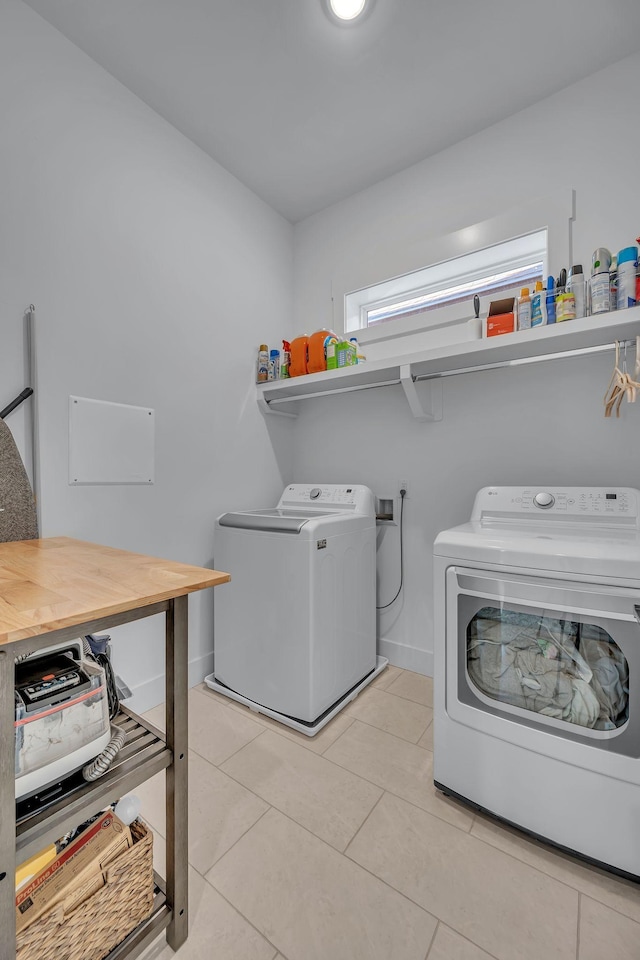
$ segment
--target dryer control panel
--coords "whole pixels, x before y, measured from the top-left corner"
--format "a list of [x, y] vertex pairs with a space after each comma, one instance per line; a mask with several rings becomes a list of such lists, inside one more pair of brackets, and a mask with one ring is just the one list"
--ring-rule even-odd
[[476, 496], [472, 517], [474, 521], [507, 519], [519, 519], [526, 515], [536, 519], [590, 521], [609, 520], [618, 525], [636, 526], [638, 522], [638, 506], [640, 499], [640, 491], [630, 488], [530, 486], [526, 487], [496, 487], [484, 487]]
[[356, 484], [290, 484], [284, 490], [278, 505], [279, 510], [295, 507], [319, 508], [325, 514], [335, 510], [339, 512], [352, 512], [363, 513], [370, 516], [375, 516], [375, 498], [372, 491], [367, 486]]

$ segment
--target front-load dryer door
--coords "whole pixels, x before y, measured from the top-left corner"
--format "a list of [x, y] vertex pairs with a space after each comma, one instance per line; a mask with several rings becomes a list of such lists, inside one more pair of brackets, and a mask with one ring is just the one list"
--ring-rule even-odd
[[635, 701], [640, 685], [640, 591], [514, 573], [501, 573], [451, 566], [446, 571], [446, 712], [452, 720], [547, 756], [640, 784], [640, 701]]

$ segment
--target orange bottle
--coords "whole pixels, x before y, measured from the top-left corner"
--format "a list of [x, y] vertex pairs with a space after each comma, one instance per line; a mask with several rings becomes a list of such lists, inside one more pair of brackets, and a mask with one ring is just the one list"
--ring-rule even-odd
[[290, 359], [289, 376], [293, 377], [307, 374], [308, 370], [308, 348], [309, 338], [306, 336], [300, 336], [291, 341], [290, 352]]
[[309, 339], [308, 350], [308, 373], [315, 373], [327, 370], [325, 341], [329, 338], [336, 336], [330, 331], [322, 329], [313, 333]]

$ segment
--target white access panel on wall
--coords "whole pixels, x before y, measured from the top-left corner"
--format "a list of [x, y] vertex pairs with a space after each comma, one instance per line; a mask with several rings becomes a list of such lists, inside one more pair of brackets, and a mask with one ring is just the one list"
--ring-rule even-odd
[[80, 397], [69, 396], [69, 484], [149, 484], [154, 482], [155, 456], [155, 418], [154, 409]]

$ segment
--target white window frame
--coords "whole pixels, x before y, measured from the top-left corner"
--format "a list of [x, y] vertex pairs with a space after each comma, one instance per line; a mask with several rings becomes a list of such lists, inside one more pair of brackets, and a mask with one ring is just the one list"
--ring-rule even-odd
[[[369, 327], [368, 313], [377, 309], [390, 308], [404, 301], [416, 299], [482, 280], [496, 274], [526, 267], [534, 263], [542, 263], [541, 274], [546, 277], [548, 258], [548, 231], [545, 227], [518, 237], [509, 239], [475, 251], [351, 292], [345, 296], [345, 326], [347, 332], [357, 335], [360, 340], [372, 342], [466, 321], [472, 316], [473, 290], [469, 294], [468, 300], [449, 304], [408, 317], [391, 318]], [[485, 314], [488, 304], [483, 304]]]
[[[447, 234], [431, 235], [427, 225], [418, 240], [415, 231], [408, 231], [406, 237], [393, 231], [375, 237], [375, 242], [354, 244], [349, 248], [340, 250], [340, 258], [332, 265], [330, 277], [330, 295], [332, 327], [335, 331], [347, 333], [345, 300], [349, 294], [387, 281], [390, 276], [400, 277], [423, 268], [425, 264], [441, 263], [500, 243], [510, 238], [528, 235], [546, 227], [548, 243], [547, 271], [557, 273], [562, 266], [569, 267], [573, 262], [573, 225], [576, 215], [576, 194], [572, 188], [560, 187], [544, 195], [532, 197], [521, 205], [511, 207], [486, 220], [473, 223]], [[362, 344], [371, 345], [370, 351], [366, 351], [369, 360], [402, 354], [424, 348], [424, 337], [431, 337], [428, 327], [426, 333], [409, 329], [403, 334], [400, 324], [407, 321], [395, 321], [395, 329], [390, 321], [354, 334]], [[460, 326], [450, 327], [451, 333], [464, 329]], [[481, 314], [487, 310], [484, 304]]]

